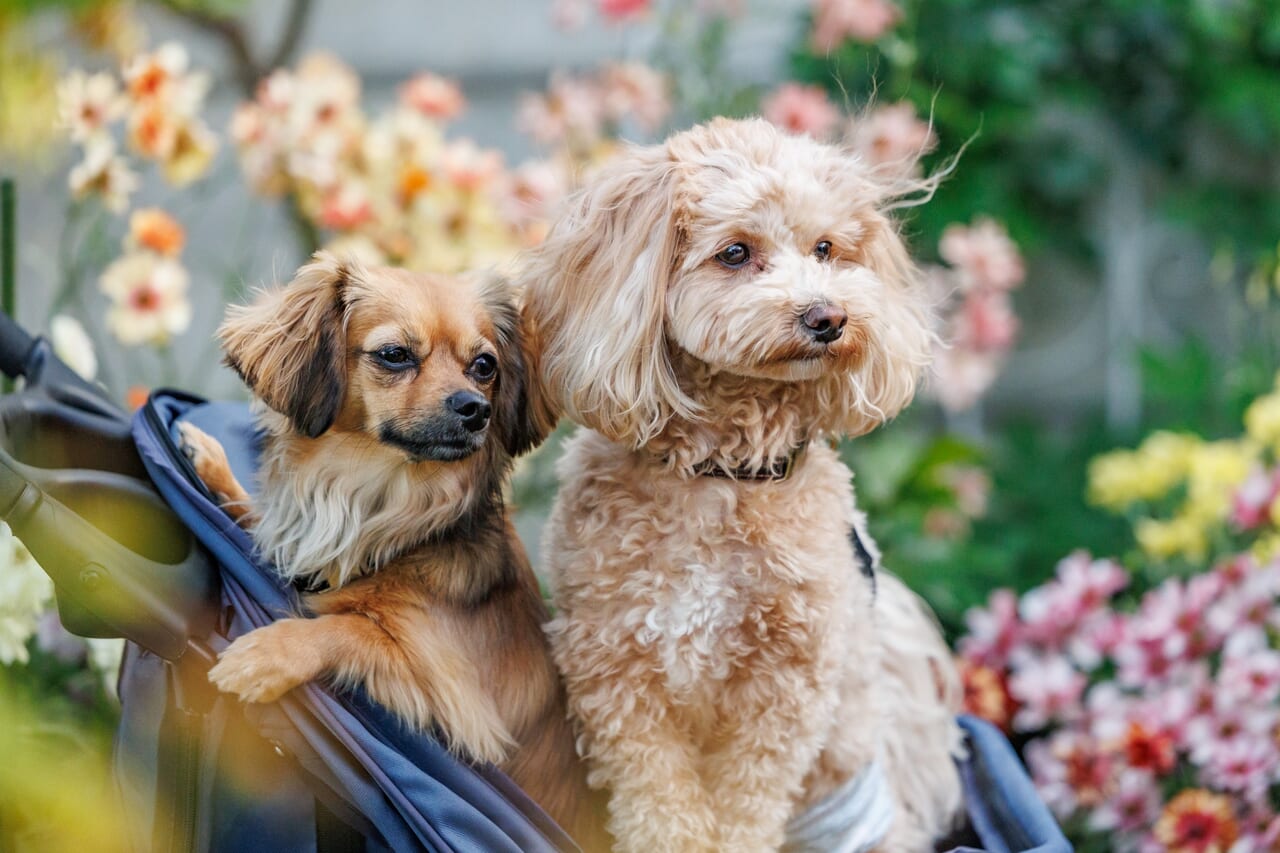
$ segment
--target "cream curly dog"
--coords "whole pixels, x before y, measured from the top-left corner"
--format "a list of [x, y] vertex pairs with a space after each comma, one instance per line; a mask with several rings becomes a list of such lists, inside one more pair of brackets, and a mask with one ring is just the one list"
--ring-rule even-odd
[[526, 319], [546, 405], [582, 425], [560, 464], [561, 485], [545, 546], [559, 614], [548, 627], [595, 786], [610, 789], [610, 827], [621, 851], [766, 851], [782, 847], [789, 821], [865, 774], [886, 781], [875, 816], [885, 827], [868, 843], [866, 824], [821, 842], [822, 849], [923, 851], [952, 824], [962, 798], [956, 769], [958, 680], [932, 617], [894, 577], [876, 574], [847, 470], [827, 440], [864, 434], [891, 418], [911, 400], [932, 343], [930, 312], [917, 273], [887, 212], [907, 187], [883, 177], [840, 148], [784, 133], [759, 120], [717, 120], [652, 147], [632, 148], [588, 183], [525, 267]]

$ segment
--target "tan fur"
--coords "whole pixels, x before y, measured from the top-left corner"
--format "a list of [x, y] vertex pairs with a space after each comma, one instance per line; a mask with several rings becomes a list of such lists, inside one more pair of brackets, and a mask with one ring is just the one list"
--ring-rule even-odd
[[[537, 582], [503, 507], [501, 492], [512, 456], [541, 440], [541, 428], [527, 420], [526, 371], [518, 314], [506, 283], [486, 279], [412, 275], [399, 270], [364, 267], [320, 253], [287, 288], [261, 294], [256, 304], [232, 311], [221, 332], [228, 359], [258, 394], [264, 439], [258, 493], [253, 502], [233, 477], [218, 443], [188, 425], [184, 442], [203, 481], [251, 531], [256, 544], [284, 575], [318, 589], [304, 598], [308, 615], [283, 619], [240, 637], [223, 652], [209, 680], [247, 702], [270, 702], [307, 681], [325, 677], [341, 687], [357, 685], [415, 729], [438, 726], [450, 748], [463, 757], [497, 763], [589, 851], [608, 848], [574, 743], [563, 694], [541, 626], [547, 617]], [[480, 395], [493, 406], [487, 426], [466, 430], [444, 401], [461, 390]], [[375, 355], [387, 346], [405, 347], [414, 357], [412, 369], [390, 370]], [[486, 380], [473, 369], [479, 353], [497, 359], [497, 377]], [[465, 439], [470, 445], [460, 458], [435, 458]]]
[[[621, 851], [765, 851], [779, 848], [787, 820], [878, 758], [884, 762], [898, 807], [884, 851], [921, 851], [950, 826], [959, 808], [956, 677], [932, 617], [895, 579], [882, 573], [877, 595], [859, 568], [849, 531], [860, 524], [849, 471], [824, 441], [829, 437], [864, 434], [909, 403], [932, 342], [931, 313], [913, 264], [886, 213], [897, 192], [844, 150], [782, 133], [762, 122], [717, 120], [650, 148], [631, 149], [584, 188], [523, 271], [527, 318], [546, 402], [586, 427], [570, 441], [559, 468], [562, 483], [545, 540], [558, 614], [547, 628], [596, 785], [610, 789], [610, 827]], [[693, 466], [761, 467], [808, 442], [790, 479], [758, 482], [695, 476]], [[818, 345], [800, 326], [800, 317], [815, 304], [837, 306], [849, 319], [840, 340]], [[714, 256], [732, 242], [747, 242], [753, 255], [742, 268], [727, 269]], [[821, 240], [834, 244], [827, 262], [812, 255]]]

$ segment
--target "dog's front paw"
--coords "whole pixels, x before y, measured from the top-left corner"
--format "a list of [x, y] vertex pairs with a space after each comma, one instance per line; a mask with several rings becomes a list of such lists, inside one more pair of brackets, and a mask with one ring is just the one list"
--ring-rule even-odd
[[220, 654], [218, 662], [209, 672], [209, 680], [222, 692], [233, 694], [244, 702], [263, 703], [275, 701], [288, 691], [317, 677], [320, 673], [320, 667], [313, 650], [304, 643], [292, 642], [292, 624], [301, 620], [286, 619], [252, 631], [240, 637]]
[[228, 482], [234, 479], [224, 448], [216, 439], [188, 422], [183, 422], [178, 425], [180, 449], [190, 461], [200, 479], [221, 501], [228, 498]]

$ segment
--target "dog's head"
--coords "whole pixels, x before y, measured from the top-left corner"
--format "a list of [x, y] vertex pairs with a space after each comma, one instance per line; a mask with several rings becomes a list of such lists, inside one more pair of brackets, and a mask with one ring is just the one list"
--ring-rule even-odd
[[718, 380], [745, 389], [756, 381], [762, 395], [782, 384], [810, 400], [814, 429], [860, 435], [894, 415], [910, 401], [933, 344], [930, 311], [918, 274], [886, 210], [901, 192], [846, 149], [783, 133], [761, 120], [718, 120], [680, 134], [657, 146], [630, 149], [586, 185], [526, 267], [527, 308], [547, 397], [573, 419], [633, 446], [643, 445], [671, 419], [721, 416], [707, 411]]
[[394, 268], [368, 268], [321, 251], [285, 288], [265, 292], [251, 305], [232, 309], [219, 331], [227, 361], [267, 406], [285, 416], [298, 434], [314, 439], [331, 430], [363, 434], [413, 462], [450, 462], [468, 457], [493, 439], [511, 456], [528, 449], [539, 438], [526, 419], [526, 369], [516, 308], [508, 284], [498, 279], [415, 274]]

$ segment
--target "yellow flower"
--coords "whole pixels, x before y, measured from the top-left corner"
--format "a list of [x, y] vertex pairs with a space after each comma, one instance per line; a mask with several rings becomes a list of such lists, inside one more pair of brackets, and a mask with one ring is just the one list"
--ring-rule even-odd
[[1089, 465], [1088, 478], [1088, 499], [1093, 504], [1114, 510], [1122, 510], [1133, 502], [1155, 500], [1164, 496], [1187, 476], [1192, 457], [1201, 443], [1197, 436], [1168, 432], [1156, 432], [1147, 438], [1136, 451], [1113, 451], [1094, 458]]
[[1193, 561], [1204, 559], [1207, 552], [1208, 541], [1204, 528], [1192, 516], [1180, 515], [1168, 520], [1146, 518], [1138, 521], [1135, 526], [1135, 535], [1142, 550], [1150, 557], [1162, 560], [1181, 556]]
[[1272, 448], [1280, 447], [1280, 391], [1256, 398], [1244, 414], [1244, 422], [1247, 435], [1258, 442]]
[[1250, 550], [1253, 557], [1260, 564], [1266, 564], [1280, 555], [1280, 533], [1272, 532], [1263, 535], [1255, 542]]
[[1257, 460], [1259, 452], [1257, 445], [1248, 440], [1224, 441], [1201, 444], [1190, 457], [1187, 499], [1182, 512], [1205, 524], [1218, 521], [1226, 517], [1230, 509], [1231, 498], [1235, 490], [1246, 478]]

